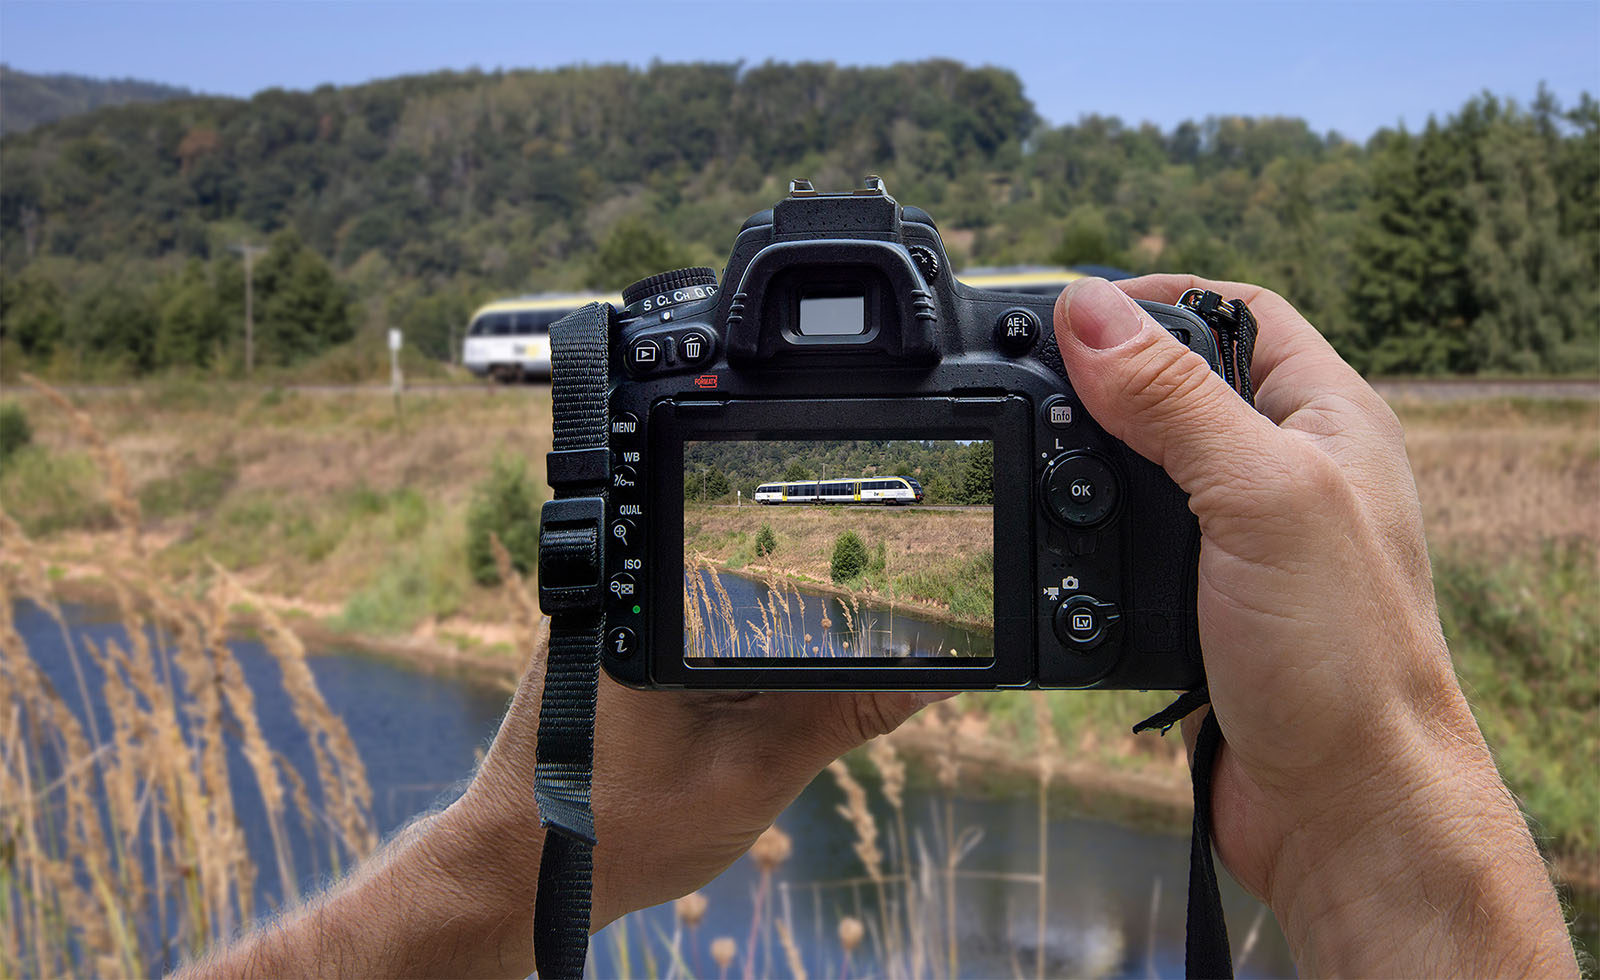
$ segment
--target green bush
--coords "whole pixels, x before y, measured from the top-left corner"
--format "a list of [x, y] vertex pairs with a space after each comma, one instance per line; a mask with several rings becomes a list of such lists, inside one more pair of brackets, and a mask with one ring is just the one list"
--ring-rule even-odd
[[1600, 782], [1594, 779], [1596, 752], [1594, 734], [1600, 713], [1600, 555], [1592, 541], [1549, 541], [1540, 554], [1484, 562], [1482, 556], [1463, 551], [1434, 556], [1434, 571], [1441, 618], [1460, 677], [1486, 740], [1494, 751], [1507, 783], [1520, 799], [1538, 838], [1560, 853], [1592, 854], [1600, 844], [1600, 833], [1593, 816], [1600, 811]]
[[0, 464], [7, 462], [17, 450], [30, 444], [32, 440], [32, 429], [25, 412], [21, 405], [15, 402], [0, 403]]
[[497, 457], [487, 478], [476, 486], [467, 518], [467, 558], [469, 571], [474, 581], [483, 586], [499, 585], [501, 580], [491, 544], [491, 535], [497, 536], [508, 552], [514, 567], [525, 575], [536, 566], [538, 554], [539, 501], [535, 483], [527, 476], [525, 460], [515, 457]]
[[237, 465], [231, 457], [223, 457], [211, 463], [197, 463], [193, 455], [188, 453], [182, 461], [183, 468], [173, 474], [150, 481], [138, 490], [142, 514], [157, 518], [171, 517], [183, 513], [209, 512], [213, 510], [235, 483], [237, 476]]
[[867, 568], [869, 563], [869, 554], [866, 546], [861, 537], [853, 531], [846, 531], [836, 539], [831, 562], [831, 578], [837, 584], [859, 577]]
[[777, 544], [774, 532], [769, 523], [764, 523], [759, 530], [755, 542], [755, 552], [758, 557], [770, 555], [776, 550]]
[[0, 472], [0, 498], [6, 510], [30, 536], [43, 536], [66, 530], [105, 530], [115, 525], [115, 519], [103, 494], [104, 478], [90, 457], [80, 451], [48, 452], [41, 446], [30, 446], [16, 452]]

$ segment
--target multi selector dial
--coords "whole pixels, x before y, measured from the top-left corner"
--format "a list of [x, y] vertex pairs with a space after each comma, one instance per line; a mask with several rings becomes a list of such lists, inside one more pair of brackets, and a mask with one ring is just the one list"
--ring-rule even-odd
[[1087, 452], [1069, 452], [1057, 457], [1049, 464], [1042, 478], [1042, 497], [1048, 515], [1059, 523], [1072, 528], [1087, 529], [1103, 524], [1116, 510], [1121, 494], [1119, 480], [1109, 464], [1098, 456]]

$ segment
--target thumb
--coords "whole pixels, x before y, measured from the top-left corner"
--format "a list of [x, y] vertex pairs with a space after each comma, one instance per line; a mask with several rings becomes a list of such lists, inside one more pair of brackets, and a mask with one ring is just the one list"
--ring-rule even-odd
[[1160, 466], [1192, 497], [1201, 497], [1208, 490], [1237, 480], [1246, 466], [1273, 467], [1283, 436], [1278, 428], [1247, 405], [1205, 361], [1167, 331], [1118, 287], [1102, 279], [1088, 278], [1074, 282], [1060, 295], [1055, 308], [1055, 332], [1070, 382], [1090, 415], [1107, 431], [1141, 455]]

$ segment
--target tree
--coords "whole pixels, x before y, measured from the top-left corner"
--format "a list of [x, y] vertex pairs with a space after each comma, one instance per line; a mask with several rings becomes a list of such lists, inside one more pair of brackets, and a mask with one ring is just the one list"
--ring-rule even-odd
[[758, 557], [768, 556], [775, 552], [777, 545], [775, 534], [770, 523], [763, 523], [758, 532], [755, 542], [755, 552]]
[[20, 275], [6, 275], [0, 282], [0, 340], [9, 345], [14, 344], [24, 357], [41, 360], [49, 358], [64, 334], [63, 301], [61, 291], [50, 280], [24, 273]]
[[994, 452], [992, 443], [985, 441], [971, 444], [960, 493], [960, 503], [967, 505], [987, 505], [993, 503], [993, 474]]
[[159, 310], [160, 321], [155, 343], [154, 362], [161, 366], [186, 367], [206, 367], [218, 354], [229, 326], [203, 267], [198, 260], [191, 260], [180, 275], [167, 283]]
[[813, 479], [813, 471], [798, 461], [793, 461], [786, 468], [781, 479], [786, 482], [802, 481]]
[[283, 365], [294, 363], [350, 338], [353, 334], [344, 293], [321, 257], [303, 245], [297, 233], [287, 229], [273, 237], [270, 248], [255, 271], [259, 311], [256, 326], [258, 357], [265, 362]]
[[830, 572], [833, 583], [842, 583], [858, 577], [867, 569], [870, 557], [864, 541], [853, 531], [845, 531], [836, 540], [831, 560]]
[[512, 566], [524, 576], [536, 567], [538, 558], [539, 512], [538, 495], [526, 472], [526, 463], [519, 457], [495, 457], [489, 475], [475, 487], [467, 518], [467, 557], [470, 575], [478, 584], [487, 586], [500, 585], [501, 579], [491, 543], [491, 535], [497, 537], [510, 556]]
[[654, 225], [637, 218], [629, 218], [617, 223], [590, 260], [585, 280], [587, 287], [598, 289], [620, 289], [637, 280], [690, 264], [685, 251]]

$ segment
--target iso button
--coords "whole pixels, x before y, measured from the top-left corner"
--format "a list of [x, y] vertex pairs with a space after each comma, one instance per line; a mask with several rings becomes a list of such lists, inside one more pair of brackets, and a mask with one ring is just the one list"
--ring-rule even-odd
[[997, 318], [994, 330], [995, 343], [1003, 353], [1014, 357], [1026, 354], [1032, 347], [1040, 333], [1040, 321], [1036, 314], [1026, 308], [1013, 308], [1005, 311]]
[[1081, 452], [1059, 455], [1047, 468], [1042, 481], [1042, 499], [1049, 516], [1067, 526], [1080, 529], [1098, 526], [1107, 520], [1115, 510], [1120, 498], [1120, 484], [1110, 466], [1097, 456]]

